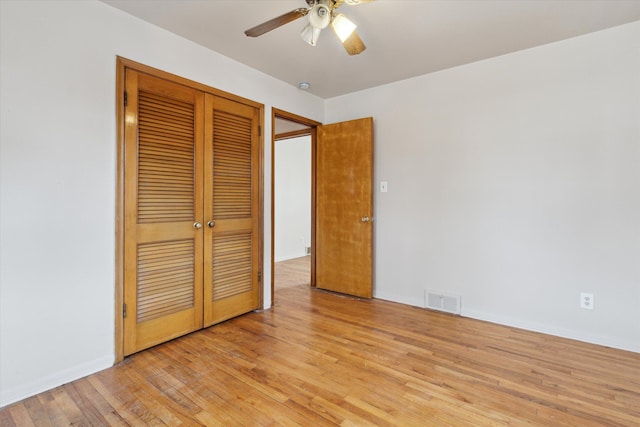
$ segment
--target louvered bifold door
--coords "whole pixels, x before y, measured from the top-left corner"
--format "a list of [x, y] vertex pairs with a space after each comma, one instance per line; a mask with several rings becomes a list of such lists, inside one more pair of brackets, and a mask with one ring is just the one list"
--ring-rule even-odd
[[259, 254], [259, 146], [259, 110], [254, 107], [211, 95], [205, 95], [205, 198], [204, 283], [204, 319], [205, 327], [258, 308]]
[[127, 99], [125, 133], [125, 250], [124, 257], [125, 321], [125, 354], [129, 354], [201, 328], [203, 319], [202, 305], [203, 240], [202, 215], [203, 167], [202, 163], [204, 94], [196, 90], [128, 69], [126, 76]]

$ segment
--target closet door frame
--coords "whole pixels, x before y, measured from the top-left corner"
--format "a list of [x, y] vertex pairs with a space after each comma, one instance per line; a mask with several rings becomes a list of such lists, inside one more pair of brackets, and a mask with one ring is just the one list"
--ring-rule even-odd
[[[264, 105], [176, 75], [118, 56], [116, 60], [116, 160], [117, 164], [116, 175], [116, 199], [115, 268], [115, 322], [114, 335], [115, 359], [114, 364], [124, 360], [124, 224], [125, 178], [125, 120], [125, 77], [127, 69], [131, 69], [186, 86], [217, 96], [245, 104], [257, 108], [259, 112], [259, 161], [258, 165], [259, 185], [259, 231], [259, 247], [258, 254], [261, 271], [264, 263], [264, 131]], [[258, 288], [258, 308], [262, 309], [264, 305], [264, 282], [261, 281]]]

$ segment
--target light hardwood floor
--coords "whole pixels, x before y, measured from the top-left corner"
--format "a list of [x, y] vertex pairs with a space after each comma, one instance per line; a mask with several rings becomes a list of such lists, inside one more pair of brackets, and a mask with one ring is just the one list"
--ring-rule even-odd
[[310, 285], [310, 256], [306, 256], [275, 263], [274, 274], [274, 284], [276, 291], [278, 290], [300, 285]]
[[132, 425], [218, 425], [231, 426], [298, 425], [311, 426], [332, 425], [469, 426], [502, 425], [565, 426], [640, 426], [640, 354], [602, 347], [377, 300], [361, 300], [315, 290], [303, 285], [280, 289], [276, 308], [240, 317], [134, 355], [117, 366], [38, 395], [0, 410], [0, 426]]

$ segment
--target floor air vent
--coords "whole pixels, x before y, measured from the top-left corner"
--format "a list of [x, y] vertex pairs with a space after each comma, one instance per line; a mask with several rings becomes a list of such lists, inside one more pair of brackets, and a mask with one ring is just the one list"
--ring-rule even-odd
[[445, 312], [460, 315], [460, 296], [450, 295], [441, 293], [436, 291], [425, 290], [425, 308], [432, 309]]

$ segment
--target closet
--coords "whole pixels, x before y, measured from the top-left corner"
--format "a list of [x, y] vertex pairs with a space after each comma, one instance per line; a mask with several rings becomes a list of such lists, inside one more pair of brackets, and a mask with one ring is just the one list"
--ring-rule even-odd
[[123, 355], [129, 354], [259, 308], [262, 244], [261, 189], [262, 185], [260, 125], [263, 107], [259, 104], [166, 74], [124, 66], [124, 90], [122, 166], [121, 228]]

